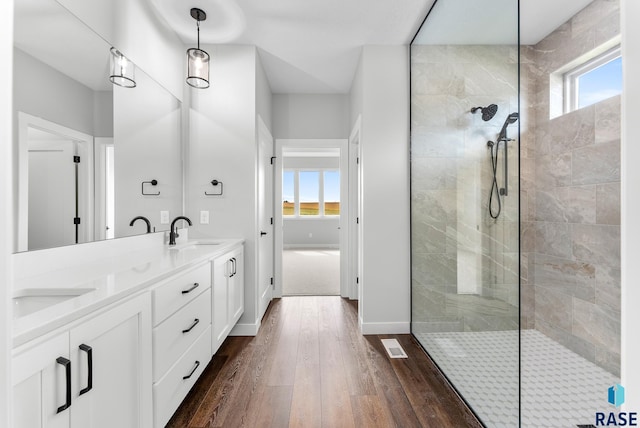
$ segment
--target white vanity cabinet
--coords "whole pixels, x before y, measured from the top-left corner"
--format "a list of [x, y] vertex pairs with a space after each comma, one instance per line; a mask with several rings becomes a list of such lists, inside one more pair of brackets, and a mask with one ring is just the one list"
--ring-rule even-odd
[[[56, 303], [17, 319], [14, 325], [14, 347], [12, 357], [13, 415], [15, 428], [139, 428], [164, 427], [203, 372], [215, 353], [244, 311], [244, 285], [243, 246], [241, 240], [222, 240], [208, 244], [188, 244], [184, 247], [165, 249], [157, 260], [146, 263], [147, 269], [139, 269], [141, 258], [129, 260], [125, 257], [103, 276], [86, 278], [92, 291]], [[42, 273], [33, 278], [27, 278], [19, 289], [34, 288]], [[63, 271], [57, 281], [66, 284], [68, 273]], [[72, 276], [77, 283], [86, 284]]]
[[207, 262], [165, 281], [153, 288], [153, 308], [154, 316], [153, 339], [153, 373], [154, 427], [164, 427], [211, 359], [211, 263]]
[[151, 311], [149, 293], [145, 293], [123, 303], [119, 303], [95, 316], [88, 316], [80, 319], [46, 339], [40, 338], [14, 349], [13, 364], [14, 428], [54, 427], [91, 428], [110, 427], [145, 427], [151, 425], [152, 412], [151, 381]]
[[244, 311], [244, 266], [243, 247], [241, 246], [214, 259], [213, 264], [212, 325], [212, 355], [216, 352]]
[[68, 333], [64, 333], [33, 346], [26, 345], [23, 350], [12, 358], [13, 408], [14, 427], [19, 428], [65, 428], [70, 426], [70, 409], [63, 410], [66, 400], [66, 365], [69, 361], [69, 340]]

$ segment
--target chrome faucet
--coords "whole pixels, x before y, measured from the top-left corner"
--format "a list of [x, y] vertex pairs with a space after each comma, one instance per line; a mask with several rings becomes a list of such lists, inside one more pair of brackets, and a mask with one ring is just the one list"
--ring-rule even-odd
[[188, 224], [191, 227], [192, 223], [190, 219], [185, 216], [177, 216], [171, 223], [170, 230], [169, 245], [176, 245], [176, 238], [179, 237], [176, 227], [174, 230], [175, 224], [178, 220], [185, 220]]
[[145, 233], [151, 233], [151, 226], [150, 222], [146, 217], [142, 216], [138, 216], [134, 218], [133, 218], [130, 223], [130, 226], [133, 226], [136, 221], [139, 220], [143, 220], [146, 224], [147, 232]]

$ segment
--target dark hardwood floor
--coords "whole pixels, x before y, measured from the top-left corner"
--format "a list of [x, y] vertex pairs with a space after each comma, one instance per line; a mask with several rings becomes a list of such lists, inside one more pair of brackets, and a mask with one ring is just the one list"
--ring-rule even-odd
[[[257, 337], [230, 337], [225, 341], [167, 426], [196, 428], [233, 427], [402, 427], [428, 427], [447, 428], [482, 427], [445, 382], [433, 364], [410, 335], [362, 336], [358, 331], [356, 304], [336, 296], [310, 297], [305, 296], [274, 299], [266, 313]], [[409, 359], [389, 359], [380, 339], [392, 337], [398, 339]]]

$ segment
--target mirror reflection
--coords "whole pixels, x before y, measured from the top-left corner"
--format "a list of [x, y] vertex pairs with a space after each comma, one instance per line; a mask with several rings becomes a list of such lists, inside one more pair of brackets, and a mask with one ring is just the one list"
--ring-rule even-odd
[[[182, 213], [181, 103], [160, 85], [123, 56], [114, 64], [110, 59], [117, 50], [54, 0], [22, 0], [15, 5], [14, 50], [14, 140], [18, 175], [15, 182], [16, 251], [42, 249], [169, 229], [160, 218], [178, 215]], [[113, 78], [114, 69], [124, 72], [126, 78], [133, 76], [136, 85], [119, 86], [110, 81], [120, 81], [124, 78]], [[145, 221], [130, 222], [139, 215], [149, 220]]]

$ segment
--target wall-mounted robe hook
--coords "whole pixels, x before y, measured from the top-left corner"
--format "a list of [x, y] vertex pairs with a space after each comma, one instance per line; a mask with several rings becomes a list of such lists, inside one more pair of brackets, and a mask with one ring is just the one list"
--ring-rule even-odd
[[141, 185], [141, 189], [142, 195], [151, 195], [155, 196], [160, 195], [160, 194], [159, 190], [157, 193], [145, 193], [144, 188], [144, 184], [151, 184], [152, 186], [156, 186], [158, 183], [158, 181], [154, 179], [150, 181], [143, 181]]
[[218, 196], [223, 194], [223, 183], [220, 181], [214, 179], [214, 180], [211, 181], [211, 184], [215, 187], [220, 186], [220, 191], [217, 193], [207, 193], [205, 190], [205, 195], [210, 196]]

